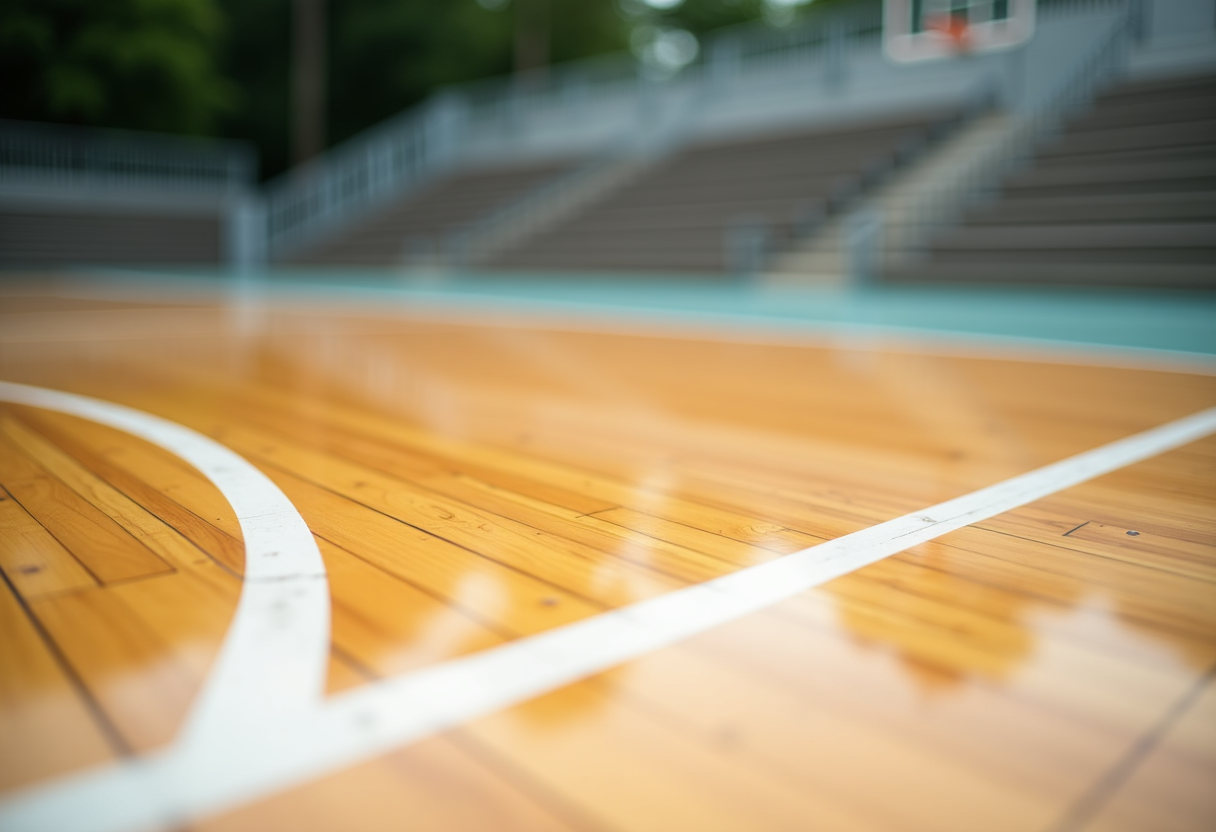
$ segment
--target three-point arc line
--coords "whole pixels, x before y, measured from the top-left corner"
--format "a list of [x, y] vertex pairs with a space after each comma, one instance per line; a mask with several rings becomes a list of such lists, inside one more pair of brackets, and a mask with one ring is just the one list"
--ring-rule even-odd
[[0, 806], [0, 827], [9, 832], [113, 832], [169, 824], [246, 803], [540, 695], [756, 611], [896, 553], [1057, 492], [1216, 433], [1215, 407], [910, 514], [716, 579], [326, 699], [323, 694], [329, 643], [329, 594], [324, 565], [308, 527], [290, 502], [264, 474], [232, 451], [190, 429], [155, 416], [104, 401], [46, 389], [0, 382], [0, 400], [58, 411], [104, 424], [156, 444], [190, 463], [220, 489], [239, 519], [246, 546], [245, 580], [237, 610], [215, 664], [179, 736], [165, 749], [62, 777], [6, 795]]

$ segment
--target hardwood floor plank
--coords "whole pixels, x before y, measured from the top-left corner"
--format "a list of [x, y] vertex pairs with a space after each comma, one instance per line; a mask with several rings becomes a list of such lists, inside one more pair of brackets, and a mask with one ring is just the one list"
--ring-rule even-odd
[[[928, 621], [940, 620], [947, 627], [957, 616], [960, 632], [971, 633], [973, 628], [966, 621], [976, 615], [1004, 634], [992, 646], [999, 651], [1001, 643], [1021, 641], [1028, 630], [1027, 619], [1032, 620], [1034, 630], [1101, 651], [1175, 668], [1179, 656], [1129, 639], [1124, 629], [1110, 627], [1110, 602], [1102, 596], [1064, 590], [1052, 591], [1044, 589], [1082, 585], [1082, 575], [1042, 574], [1038, 585], [1024, 584], [1034, 592], [1012, 589], [1017, 582], [996, 583], [978, 580], [975, 570], [965, 570], [959, 565], [968, 555], [956, 556], [953, 549], [940, 543], [927, 551], [913, 551], [881, 561], [833, 583], [833, 593], [849, 596], [858, 592], [871, 596], [884, 588], [907, 595]], [[1204, 667], [1209, 656], [1216, 662], [1216, 643], [1200, 634], [1185, 635], [1174, 628], [1152, 624], [1141, 618], [1128, 622], [1150, 639], [1149, 644], [1177, 644], [1182, 655]], [[805, 596], [807, 614], [815, 601], [829, 611], [831, 604], [818, 593]]]
[[[1042, 827], [1072, 794], [1069, 783], [1018, 782], [969, 755], [945, 748], [927, 737], [873, 720], [858, 709], [838, 708], [820, 698], [808, 699], [803, 692], [772, 684], [762, 675], [738, 672], [724, 657], [699, 650], [674, 648], [641, 658], [605, 675], [602, 683], [630, 705], [644, 709], [720, 753], [729, 754], [758, 773], [801, 790], [824, 794], [882, 828], [905, 830], [971, 830], [978, 828], [1020, 830]], [[897, 676], [891, 698], [905, 702], [902, 714], [897, 709], [893, 718], [908, 724], [940, 698], [903, 699]], [[817, 667], [818, 673], [831, 674], [837, 668], [829, 653]]]
[[0, 653], [0, 766], [0, 789], [6, 790], [36, 783], [49, 777], [109, 761], [115, 752], [82, 696], [44, 641], [7, 583], [0, 581], [0, 633], [4, 639]]
[[[695, 551], [737, 566], [748, 566], [772, 560], [779, 554], [766, 548], [741, 542], [727, 536], [713, 533], [664, 518], [627, 508], [607, 510], [582, 518], [581, 522], [592, 523], [598, 527], [617, 527], [656, 541], [663, 541]], [[804, 536], [807, 547], [822, 541], [809, 536]]]
[[317, 536], [408, 582], [499, 631], [515, 635], [536, 632], [595, 614], [601, 608], [556, 586], [480, 555], [288, 474], [271, 469], [270, 476], [294, 504]]
[[[977, 527], [1104, 557], [1108, 557], [1139, 565], [1151, 565], [1155, 568], [1209, 581], [1214, 579], [1210, 563], [1216, 558], [1216, 540], [1198, 542], [1192, 539], [1196, 535], [1188, 530], [1179, 532], [1165, 525], [1147, 520], [1142, 516], [1137, 519], [1140, 529], [1087, 520], [1079, 520], [1078, 512], [1028, 507], [976, 525]], [[1129, 530], [1139, 531], [1139, 536], [1127, 536]], [[1172, 551], [1177, 551], [1182, 557], [1175, 556]], [[1129, 539], [1144, 536], [1144, 540]]]
[[96, 477], [185, 538], [236, 574], [243, 572], [244, 548], [239, 527], [230, 507], [211, 483], [164, 451], [108, 428], [69, 416], [24, 408], [21, 412], [22, 421], [78, 462]]
[[[638, 599], [637, 590], [653, 594], [673, 588], [673, 582], [575, 540], [555, 535], [512, 519], [484, 512], [462, 503], [338, 457], [317, 453], [275, 437], [231, 427], [222, 436], [231, 446], [252, 459], [275, 466], [281, 471], [292, 471], [316, 485], [443, 539], [599, 603], [615, 606]], [[632, 587], [621, 595], [617, 588]]]
[[1154, 738], [1151, 746], [1137, 762], [1126, 780], [1114, 786], [1113, 793], [1105, 795], [1096, 814], [1082, 828], [1088, 832], [1126, 832], [1149, 829], [1165, 832], [1201, 832], [1212, 829], [1216, 821], [1216, 793], [1210, 786], [1216, 779], [1216, 687], [1209, 672], [1201, 694], [1162, 735]]
[[1205, 582], [1198, 587], [1160, 570], [1112, 559], [1096, 562], [1093, 556], [1074, 552], [1070, 548], [1047, 545], [1028, 547], [1022, 539], [972, 527], [955, 532], [948, 542], [937, 541], [927, 545], [920, 551], [958, 552], [952, 559], [960, 571], [979, 580], [1016, 588], [1031, 594], [1042, 594], [1066, 602], [1088, 592], [1107, 592], [1114, 598], [1121, 614], [1206, 639], [1216, 621], [1216, 612], [1204, 598]]
[[[456, 473], [417, 468], [411, 454], [395, 453], [381, 445], [377, 454], [368, 443], [326, 431], [322, 441], [339, 458], [354, 461], [494, 515], [519, 520], [526, 525], [565, 540], [592, 547], [602, 553], [650, 566], [674, 577], [705, 579], [723, 574], [725, 565], [703, 557], [705, 549], [630, 533], [618, 525], [607, 524], [565, 505], [550, 503], [538, 496], [545, 492], [533, 486], [526, 495], [512, 495], [495, 483], [503, 482], [502, 475], [477, 464], [473, 466], [476, 476], [465, 471], [462, 462], [450, 459], [444, 467]], [[778, 527], [748, 522], [746, 518], [694, 505], [672, 506], [677, 514], [681, 508], [704, 522], [713, 522], [740, 537], [759, 538], [778, 551], [813, 545], [818, 539]], [[751, 563], [771, 555], [749, 545], [729, 546], [729, 541], [715, 540], [718, 550], [749, 554], [753, 557], [718, 558], [730, 564]], [[263, 451], [277, 441], [266, 437], [250, 440], [246, 447], [259, 443]], [[603, 501], [595, 501], [581, 508], [604, 507]], [[489, 481], [477, 478], [489, 471]], [[568, 491], [558, 489], [558, 500]], [[708, 540], [717, 536], [706, 534], [700, 540]], [[690, 528], [689, 537], [697, 531]]]
[[[1083, 787], [1076, 773], [1100, 771], [1122, 751], [1123, 744], [1142, 725], [1127, 725], [1115, 732], [1108, 723], [1082, 719], [1069, 708], [1044, 706], [1030, 697], [1011, 695], [1006, 687], [1019, 677], [1011, 675], [1005, 686], [984, 685], [968, 674], [922, 662], [877, 642], [840, 638], [841, 630], [821, 633], [813, 627], [800, 628], [796, 637], [789, 631], [790, 620], [797, 620], [798, 608], [779, 605], [768, 612], [743, 619], [688, 641], [687, 648], [798, 697], [810, 711], [821, 708], [848, 715], [915, 746], [926, 745], [1017, 787], [1058, 794], [1063, 783], [1073, 795]], [[843, 633], [852, 632], [846, 622]]]
[[24, 424], [15, 420], [0, 421], [0, 429], [43, 467], [85, 500], [112, 519], [132, 536], [177, 570], [190, 571], [202, 578], [223, 594], [230, 596], [234, 605], [239, 585], [224, 575], [217, 574], [218, 562], [176, 530], [91, 471], [72, 456]]
[[15, 501], [44, 527], [103, 584], [170, 573], [172, 567], [129, 534], [104, 513], [83, 499], [60, 481], [39, 467], [5, 436], [0, 436], [0, 482]]
[[329, 832], [340, 829], [357, 829], [361, 832], [396, 832], [406, 828], [423, 832], [482, 832], [487, 829], [505, 832], [570, 832], [589, 828], [574, 810], [520, 788], [515, 782], [469, 753], [458, 743], [446, 737], [436, 737], [349, 769], [315, 783], [289, 790], [264, 801], [191, 824], [194, 832], [260, 832], [267, 829], [290, 829], [294, 832]]
[[[150, 311], [110, 316], [99, 306], [79, 334], [45, 297], [38, 307], [68, 340], [0, 343], [0, 377], [95, 396], [175, 421], [231, 447], [272, 478], [313, 531], [329, 574], [332, 628], [326, 694], [333, 697], [847, 535], [1216, 404], [1216, 377], [1174, 372], [933, 354], [862, 343], [771, 344], [430, 320], [420, 311], [276, 300], [259, 311], [258, 327], [236, 333], [225, 305], [174, 301], [202, 324], [176, 334]], [[908, 550], [785, 602], [394, 752], [184, 824], [216, 832], [262, 829], [829, 830], [901, 832], [1050, 829], [1099, 786], [1107, 789], [1093, 828], [1199, 829], [1209, 825], [1211, 691], [1204, 693], [1119, 785], [1104, 781], [1215, 663], [1216, 439], [1205, 439]], [[224, 497], [182, 459], [120, 432], [61, 414], [7, 405], [0, 416], [0, 476], [13, 456], [176, 571], [147, 579], [30, 590], [28, 629], [47, 632], [43, 659], [62, 653], [64, 673], [119, 745], [147, 751], [172, 740], [214, 659], [239, 598], [243, 550], [239, 526]], [[5, 623], [0, 639], [1, 696], [34, 703], [40, 677]], [[0, 731], [58, 732], [45, 715], [18, 725], [0, 697]], [[106, 328], [139, 319], [139, 340]], [[0, 500], [0, 549], [13, 538]], [[65, 751], [55, 771], [80, 765]]]
[[799, 789], [757, 771], [729, 752], [703, 745], [675, 730], [664, 719], [656, 719], [606, 697], [597, 686], [581, 682], [500, 714], [478, 719], [461, 731], [604, 827], [635, 830], [697, 829], [708, 830], [829, 828], [839, 830], [880, 828], [863, 816], [816, 793]]
[[22, 598], [31, 599], [48, 594], [75, 590], [98, 585], [95, 577], [51, 534], [2, 488], [0, 488], [0, 567]]
[[340, 651], [381, 676], [391, 676], [504, 643], [504, 637], [489, 627], [407, 582], [321, 538], [319, 544], [328, 569], [333, 599], [333, 643]]
[[[181, 644], [180, 649], [191, 654], [193, 669], [174, 660], [171, 634], [156, 631], [112, 589], [102, 588], [40, 598], [30, 605], [35, 615], [93, 697], [127, 743], [140, 752], [167, 744], [174, 736], [202, 679], [190, 672], [206, 666], [205, 658]], [[158, 590], [189, 579], [181, 573], [158, 578], [151, 582], [137, 582], [123, 586], [141, 588], [156, 583]], [[156, 594], [157, 603], [167, 603], [167, 596]]]
[[386, 437], [361, 435], [356, 427], [339, 425], [339, 419], [329, 408], [323, 412], [312, 406], [298, 409], [299, 402], [284, 397], [279, 399], [277, 408], [247, 404], [239, 410], [250, 422], [282, 436], [309, 443], [412, 480], [435, 478], [445, 474], [462, 476], [483, 484], [498, 493], [520, 500], [525, 504], [537, 504], [566, 510], [572, 517], [613, 507], [613, 503], [588, 495], [582, 489], [565, 487], [513, 472], [514, 466], [498, 466], [476, 458], [476, 452], [456, 453], [433, 442], [416, 442], [412, 432], [397, 435], [395, 441], [386, 441]]
[[[660, 500], [664, 515], [683, 524], [783, 553], [804, 548], [821, 539], [769, 523], [759, 523], [750, 516], [685, 500], [669, 492], [648, 491], [628, 482], [556, 464], [546, 464], [527, 454], [466, 443], [445, 442], [386, 421], [380, 423], [366, 416], [356, 417], [331, 407], [322, 408], [314, 403], [305, 413], [315, 421], [307, 428], [299, 427], [299, 418], [272, 415], [275, 411], [266, 407], [249, 407], [242, 411], [251, 419], [297, 438], [310, 432], [314, 439], [350, 458], [416, 482], [425, 482], [433, 488], [446, 481], [429, 466], [418, 471], [416, 458], [434, 459], [434, 469], [454, 472], [460, 483], [569, 519], [622, 505], [646, 507]], [[283, 396], [273, 397], [274, 408], [290, 409], [291, 401]], [[526, 483], [518, 492], [504, 483]], [[569, 495], [592, 495], [578, 502]], [[510, 471], [527, 471], [527, 477], [512, 475]], [[265, 395], [255, 397], [262, 402], [269, 398]]]
[[1094, 549], [1106, 557], [1116, 558], [1205, 580], [1216, 584], [1216, 547], [1187, 541], [1178, 538], [1098, 523], [1087, 523], [1067, 534], [1071, 541], [1079, 540], [1098, 545]]
[[[973, 616], [966, 620], [977, 631], [961, 633], [959, 615], [949, 625], [927, 620], [922, 607], [890, 592], [873, 593], [876, 597], [866, 602], [839, 595], [831, 584], [823, 591], [832, 592], [838, 617], [831, 627], [833, 632], [843, 628], [865, 642], [883, 645], [895, 655], [918, 667], [931, 667], [956, 680], [998, 686], [1004, 695], [1022, 698], [1041, 707], [1068, 713], [1075, 719], [1115, 730], [1150, 719], [1159, 703], [1175, 692], [1192, 676], [1189, 667], [1152, 666], [1065, 640], [1045, 638], [1033, 630], [1014, 631]], [[803, 604], [789, 603], [781, 607], [785, 613], [812, 626], [823, 626], [820, 614], [803, 617]]]

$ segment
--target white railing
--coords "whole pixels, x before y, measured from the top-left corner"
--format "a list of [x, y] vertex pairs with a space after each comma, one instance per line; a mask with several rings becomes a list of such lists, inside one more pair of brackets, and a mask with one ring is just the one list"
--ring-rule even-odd
[[344, 221], [420, 183], [446, 168], [458, 157], [464, 117], [462, 103], [453, 96], [440, 95], [341, 144], [314, 161], [271, 180], [264, 188], [270, 251], [273, 257], [307, 242]]
[[118, 199], [126, 193], [171, 193], [182, 196], [231, 194], [253, 187], [257, 171], [257, 154], [248, 143], [4, 120], [0, 120], [0, 186], [9, 189], [54, 189], [64, 191], [98, 191]]
[[[756, 22], [731, 27], [706, 38], [694, 60], [677, 71], [664, 71], [622, 54], [599, 57], [515, 75], [450, 86], [418, 106], [339, 145], [310, 164], [289, 171], [268, 184], [265, 195], [271, 256], [281, 257], [320, 238], [385, 202], [427, 182], [489, 142], [501, 148], [526, 132], [529, 125], [543, 125], [548, 132], [583, 129], [589, 121], [597, 128], [582, 148], [589, 158], [612, 159], [633, 151], [652, 152], [655, 142], [671, 141], [680, 135], [679, 127], [651, 117], [679, 87], [733, 84], [749, 75], [792, 64], [805, 65], [807, 78], [819, 73], [827, 82], [844, 78], [843, 58], [851, 39], [876, 39], [880, 24], [879, 6], [819, 17], [781, 31]], [[519, 225], [514, 208], [499, 211], [489, 226], [466, 229], [465, 239], [499, 240], [502, 228]], [[535, 213], [536, 193], [521, 201], [521, 209]]]
[[[678, 71], [662, 73], [626, 55], [610, 55], [502, 78], [488, 79], [445, 88], [447, 121], [441, 129], [423, 127], [441, 120], [436, 112], [403, 115], [397, 122], [361, 136], [330, 153], [323, 167], [284, 177], [282, 189], [270, 192], [271, 235], [277, 251], [314, 239], [389, 198], [423, 182], [489, 144], [499, 149], [532, 134], [560, 135], [590, 121], [601, 124], [597, 140], [583, 147], [588, 163], [433, 241], [414, 240], [414, 260], [451, 266], [473, 264], [545, 224], [558, 207], [578, 203], [605, 183], [620, 179], [608, 171], [630, 171], [630, 157], [655, 155], [685, 139], [702, 103], [729, 89], [745, 89], [753, 78], [761, 84], [781, 73], [808, 88], [821, 87], [843, 91], [859, 84], [882, 87], [886, 79], [851, 77], [850, 57], [859, 49], [878, 55], [882, 18], [879, 4], [821, 17], [782, 30], [754, 23], [731, 27], [706, 38], [695, 60]], [[1113, 8], [1121, 0], [1060, 0], [1047, 4], [1046, 17]], [[920, 156], [924, 144], [902, 149], [863, 179], [867, 188]], [[390, 144], [410, 154], [416, 165], [404, 175], [374, 171], [375, 159], [385, 155]], [[842, 194], [831, 206], [809, 206], [793, 233], [805, 237], [812, 222], [853, 202], [855, 194]], [[976, 76], [966, 100], [991, 100], [992, 78]], [[444, 135], [442, 152], [426, 143], [437, 134]], [[781, 235], [765, 234], [766, 245], [780, 242]], [[975, 115], [975, 108], [964, 105], [964, 121]]]

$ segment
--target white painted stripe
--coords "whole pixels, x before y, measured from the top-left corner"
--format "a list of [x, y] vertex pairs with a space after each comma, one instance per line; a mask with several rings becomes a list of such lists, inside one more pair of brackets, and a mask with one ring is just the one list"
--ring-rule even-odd
[[[552, 690], [745, 615], [908, 548], [1216, 432], [1216, 412], [1214, 408], [926, 509], [731, 575], [473, 655], [352, 691], [283, 718], [228, 723], [219, 711], [207, 723], [214, 734], [208, 742], [180, 741], [164, 752], [129, 763], [112, 765], [12, 795], [0, 807], [0, 827], [8, 831], [51, 830], [58, 832], [118, 832], [215, 812], [261, 797]], [[256, 689], [240, 683], [242, 695], [263, 695]], [[295, 649], [317, 649], [316, 641], [300, 641]]]
[[324, 563], [309, 529], [285, 495], [260, 471], [237, 454], [197, 432], [158, 417], [98, 399], [0, 381], [0, 400], [63, 412], [118, 429], [164, 448], [194, 466], [221, 491], [235, 512], [245, 543], [245, 581], [236, 613], [210, 675], [192, 711], [182, 739], [186, 741], [210, 742], [217, 724], [253, 724], [313, 710], [324, 694], [329, 638], [329, 597]]
[[543, 693], [771, 605], [891, 555], [1216, 432], [1216, 407], [1024, 474], [964, 496], [729, 575], [528, 638], [497, 649], [337, 696], [326, 709], [352, 723], [358, 718], [375, 721], [386, 749], [396, 743], [386, 737], [413, 739]]

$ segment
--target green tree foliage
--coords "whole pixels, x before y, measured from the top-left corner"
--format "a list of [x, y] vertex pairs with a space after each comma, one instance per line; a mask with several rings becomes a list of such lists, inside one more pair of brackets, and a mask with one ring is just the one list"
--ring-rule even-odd
[[831, 8], [876, 1], [872, 0], [658, 0], [652, 3], [645, 0], [617, 0], [622, 14], [636, 25], [657, 25], [683, 29], [700, 36], [723, 27], [763, 19], [776, 26], [788, 25], [799, 19], [819, 14]]
[[259, 147], [262, 176], [274, 175], [288, 167], [291, 108], [291, 0], [218, 0], [218, 4], [228, 23], [224, 48], [218, 57], [222, 72], [238, 83], [242, 92], [242, 105], [224, 114], [218, 129], [219, 135], [252, 141]]
[[[263, 174], [274, 174], [287, 167], [291, 117], [291, 48], [292, 0], [0, 0], [0, 71], [5, 79], [0, 117], [252, 139], [261, 149]], [[555, 63], [629, 49], [631, 34], [643, 27], [686, 30], [699, 36], [716, 28], [763, 17], [772, 4], [791, 0], [485, 0], [328, 0], [328, 141], [336, 143], [418, 102], [440, 86], [511, 72], [519, 19], [526, 11], [544, 21], [548, 60]], [[797, 15], [814, 14], [825, 7], [864, 0], [816, 0], [794, 7]]]
[[[500, 2], [471, 0], [330, 0], [328, 5], [327, 134], [332, 145], [420, 101], [439, 86], [509, 73], [513, 65], [516, 0]], [[225, 73], [239, 82], [247, 104], [223, 119], [223, 135], [254, 140], [262, 150], [263, 173], [274, 174], [288, 165], [291, 110], [290, 80], [292, 0], [218, 0], [229, 22], [222, 67]], [[562, 61], [627, 49], [629, 24], [618, 12], [614, 0], [546, 0], [551, 60]]]
[[0, 69], [6, 89], [0, 99], [0, 117], [205, 135], [214, 131], [220, 117], [240, 103], [238, 86], [219, 72], [217, 57], [222, 46], [223, 18], [213, 0], [4, 0], [0, 5]]
[[551, 62], [558, 63], [628, 49], [630, 25], [619, 12], [619, 8], [613, 0], [550, 0], [551, 4]]
[[[332, 4], [330, 76], [330, 137], [338, 141], [424, 98], [436, 86], [507, 73], [512, 69], [516, 14], [525, 0], [480, 3], [475, 0], [348, 0]], [[628, 48], [628, 26], [615, 9], [613, 0], [544, 0], [542, 10], [548, 19], [549, 59], [558, 62]]]
[[500, 13], [485, 9], [473, 0], [350, 0], [331, 4], [329, 103], [329, 134], [332, 141], [340, 140], [418, 101], [438, 85], [503, 73], [510, 68], [512, 35], [509, 21]]
[[637, 25], [659, 25], [683, 29], [699, 36], [705, 33], [725, 26], [754, 20], [762, 16], [765, 0], [683, 0], [679, 2], [660, 2], [653, 5], [642, 0], [618, 0], [619, 6], [624, 17]]

